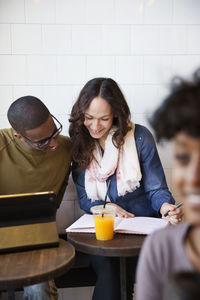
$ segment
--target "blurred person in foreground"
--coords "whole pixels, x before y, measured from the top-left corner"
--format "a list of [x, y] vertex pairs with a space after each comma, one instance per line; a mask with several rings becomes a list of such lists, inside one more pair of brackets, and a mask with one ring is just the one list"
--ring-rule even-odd
[[185, 216], [185, 222], [176, 226], [170, 226], [154, 233], [145, 240], [140, 256], [137, 271], [137, 300], [161, 300], [164, 288], [168, 278], [172, 273], [183, 271], [200, 271], [200, 68], [194, 74], [192, 80], [186, 80], [179, 78], [174, 79], [171, 93], [163, 103], [156, 111], [151, 120], [151, 124], [155, 131], [157, 140], [172, 140], [174, 144], [174, 153], [173, 180], [177, 190], [180, 201], [183, 201], [183, 208]]

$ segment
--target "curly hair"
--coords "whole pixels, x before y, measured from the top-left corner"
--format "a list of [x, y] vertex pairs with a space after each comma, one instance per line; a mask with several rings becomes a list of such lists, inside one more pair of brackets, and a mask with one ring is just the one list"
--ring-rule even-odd
[[200, 67], [193, 75], [191, 80], [185, 80], [179, 77], [176, 77], [172, 80], [171, 91], [170, 95], [169, 95], [158, 109], [154, 112], [153, 116], [149, 120], [151, 125], [155, 131], [157, 141], [164, 139], [169, 140], [173, 138], [177, 133], [183, 132], [193, 137], [198, 138], [200, 137]]
[[79, 96], [72, 108], [69, 121], [71, 123], [69, 129], [69, 134], [71, 138], [72, 142], [72, 152], [73, 160], [78, 163], [81, 169], [87, 168], [93, 158], [93, 151], [95, 147], [95, 140], [91, 137], [89, 132], [84, 123], [85, 116], [85, 112], [94, 98], [99, 96], [105, 100], [111, 107], [114, 118], [113, 119], [113, 123], [117, 128], [117, 129], [113, 136], [113, 143], [118, 149], [124, 142], [124, 138], [127, 133], [131, 128], [129, 125], [130, 117], [130, 111], [126, 101], [119, 87], [115, 81], [109, 78], [94, 78], [86, 83], [80, 92]]

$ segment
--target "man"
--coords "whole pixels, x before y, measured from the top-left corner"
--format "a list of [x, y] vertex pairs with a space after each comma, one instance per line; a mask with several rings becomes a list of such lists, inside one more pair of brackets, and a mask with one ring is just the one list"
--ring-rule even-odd
[[[69, 138], [60, 135], [62, 128], [61, 124], [49, 111], [42, 101], [35, 97], [31, 96], [26, 96], [18, 99], [9, 107], [7, 116], [12, 128], [0, 130], [0, 194], [10, 194], [34, 192], [40, 192], [52, 190], [57, 194], [58, 203], [57, 208], [60, 204], [67, 184], [70, 168], [71, 159], [70, 148], [70, 142]], [[51, 281], [24, 288], [24, 299], [38, 300], [57, 299], [57, 292], [53, 281]]]

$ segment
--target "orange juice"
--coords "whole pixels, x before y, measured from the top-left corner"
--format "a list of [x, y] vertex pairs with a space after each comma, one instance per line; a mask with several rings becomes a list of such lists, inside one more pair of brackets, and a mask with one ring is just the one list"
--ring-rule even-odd
[[108, 215], [104, 214], [103, 218], [101, 214], [94, 216], [95, 227], [96, 237], [97, 240], [109, 240], [113, 238], [114, 224], [114, 218], [112, 215]]

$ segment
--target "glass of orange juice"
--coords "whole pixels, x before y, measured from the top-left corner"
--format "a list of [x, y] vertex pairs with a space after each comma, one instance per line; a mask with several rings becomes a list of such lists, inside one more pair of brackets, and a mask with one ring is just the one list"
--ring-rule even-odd
[[95, 229], [96, 237], [97, 240], [102, 240], [104, 241], [108, 240], [113, 239], [114, 231], [114, 216], [112, 208], [106, 207], [104, 209], [102, 205], [98, 205], [100, 206], [96, 206], [91, 209], [94, 216]]

